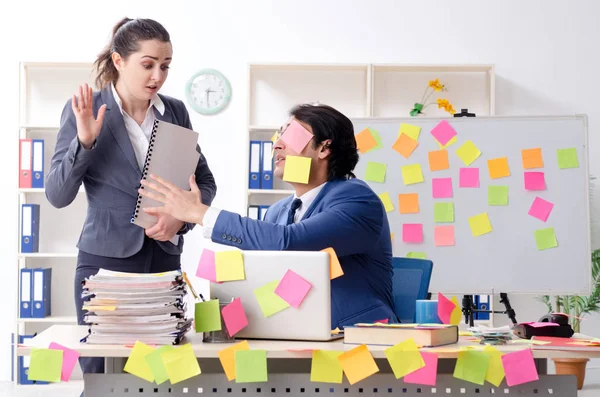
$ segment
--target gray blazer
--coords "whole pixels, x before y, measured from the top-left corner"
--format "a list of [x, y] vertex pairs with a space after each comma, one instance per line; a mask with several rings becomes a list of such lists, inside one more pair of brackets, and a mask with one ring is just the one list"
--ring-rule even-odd
[[[142, 173], [138, 166], [122, 115], [109, 87], [93, 94], [93, 111], [95, 116], [101, 105], [106, 104], [107, 108], [101, 131], [92, 150], [86, 150], [81, 146], [77, 137], [76, 119], [71, 107], [71, 99], [67, 102], [63, 110], [55, 149], [46, 183], [46, 197], [54, 207], [61, 208], [70, 204], [75, 198], [83, 182], [88, 202], [87, 216], [77, 246], [82, 251], [91, 254], [119, 258], [125, 258], [138, 252], [143, 245], [145, 230], [130, 222], [135, 206]], [[216, 193], [216, 183], [205, 158], [197, 144], [196, 150], [201, 154], [195, 172], [196, 180], [202, 195], [202, 200], [206, 205], [210, 205]], [[167, 96], [159, 95], [166, 107], [163, 116], [155, 110], [156, 117], [161, 120], [188, 128], [192, 128], [188, 113], [182, 101]], [[182, 253], [183, 239], [181, 235], [177, 246], [169, 242], [157, 242], [167, 253], [176, 255]], [[185, 224], [178, 234], [183, 234], [192, 229], [194, 224]]]

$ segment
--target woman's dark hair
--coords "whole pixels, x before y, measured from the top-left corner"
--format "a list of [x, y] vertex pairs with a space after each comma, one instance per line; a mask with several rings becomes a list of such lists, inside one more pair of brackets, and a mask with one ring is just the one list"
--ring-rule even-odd
[[310, 104], [302, 104], [295, 107], [290, 111], [290, 115], [296, 119], [306, 123], [311, 126], [314, 135], [313, 142], [313, 147], [316, 148], [325, 140], [331, 140], [329, 147], [331, 152], [328, 165], [328, 180], [339, 178], [355, 178], [353, 171], [359, 159], [353, 125], [351, 121], [344, 115], [335, 109], [329, 106], [321, 104], [314, 105]]
[[112, 53], [117, 52], [123, 59], [127, 59], [131, 54], [139, 50], [141, 41], [150, 40], [158, 40], [164, 42], [170, 42], [170, 36], [166, 29], [159, 23], [151, 19], [136, 19], [124, 18], [114, 26], [111, 40], [98, 56], [95, 62], [95, 67], [97, 71], [97, 76], [95, 82], [98, 88], [101, 89], [112, 82], [116, 82], [118, 78], [118, 72], [113, 63], [112, 58]]

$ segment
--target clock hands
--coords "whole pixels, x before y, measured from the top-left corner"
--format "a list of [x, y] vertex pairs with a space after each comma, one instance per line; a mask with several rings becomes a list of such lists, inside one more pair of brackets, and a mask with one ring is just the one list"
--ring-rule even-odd
[[208, 88], [204, 91], [206, 92], [206, 96], [207, 106], [211, 106], [209, 104], [209, 94], [212, 92], [213, 93], [217, 91], [214, 91], [209, 88]]

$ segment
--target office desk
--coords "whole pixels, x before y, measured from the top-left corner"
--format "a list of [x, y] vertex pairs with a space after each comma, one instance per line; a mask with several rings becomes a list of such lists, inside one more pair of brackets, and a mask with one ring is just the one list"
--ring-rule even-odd
[[[106, 370], [104, 374], [84, 374], [85, 397], [108, 396], [112, 397], [153, 396], [191, 396], [214, 397], [221, 394], [230, 397], [250, 397], [284, 395], [288, 397], [296, 396], [309, 397], [357, 397], [387, 395], [399, 395], [403, 397], [448, 396], [479, 397], [504, 395], [577, 397], [575, 376], [546, 375], [546, 358], [600, 358], [600, 353], [544, 350], [532, 350], [541, 380], [509, 388], [504, 383], [497, 388], [488, 383], [480, 386], [454, 378], [452, 372], [460, 347], [479, 345], [462, 339], [458, 344], [442, 348], [422, 349], [436, 352], [439, 358], [437, 384], [435, 388], [405, 383], [395, 378], [384, 354], [385, 346], [368, 346], [381, 372], [351, 386], [344, 377], [343, 384], [310, 383], [311, 356], [313, 350], [349, 350], [357, 346], [343, 344], [342, 340], [327, 342], [249, 341], [250, 349], [264, 349], [267, 353], [268, 383], [241, 383], [229, 382], [224, 374], [218, 358], [218, 352], [232, 344], [202, 343], [202, 334], [189, 333], [185, 343], [191, 343], [203, 374], [174, 385], [167, 382], [159, 386], [123, 372], [123, 368], [131, 349], [121, 345], [93, 345], [83, 344], [78, 341], [87, 334], [88, 326], [54, 325], [33, 338], [30, 346], [19, 346], [16, 353], [20, 356], [30, 355], [31, 347], [46, 348], [52, 341], [78, 351], [83, 357], [106, 357]], [[502, 353], [531, 348], [527, 345], [506, 345], [497, 347]]]

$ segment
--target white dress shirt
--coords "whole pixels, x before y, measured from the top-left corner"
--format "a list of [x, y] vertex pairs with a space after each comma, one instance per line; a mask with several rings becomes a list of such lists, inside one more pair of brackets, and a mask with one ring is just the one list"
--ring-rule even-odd
[[[294, 218], [294, 223], [298, 223], [302, 218], [306, 212], [326, 183], [324, 183], [310, 190], [299, 197], [295, 194], [293, 199], [300, 198], [302, 202], [301, 206], [296, 210]], [[203, 236], [208, 239], [211, 239], [213, 229], [221, 210], [214, 207], [209, 207], [203, 218]]]

